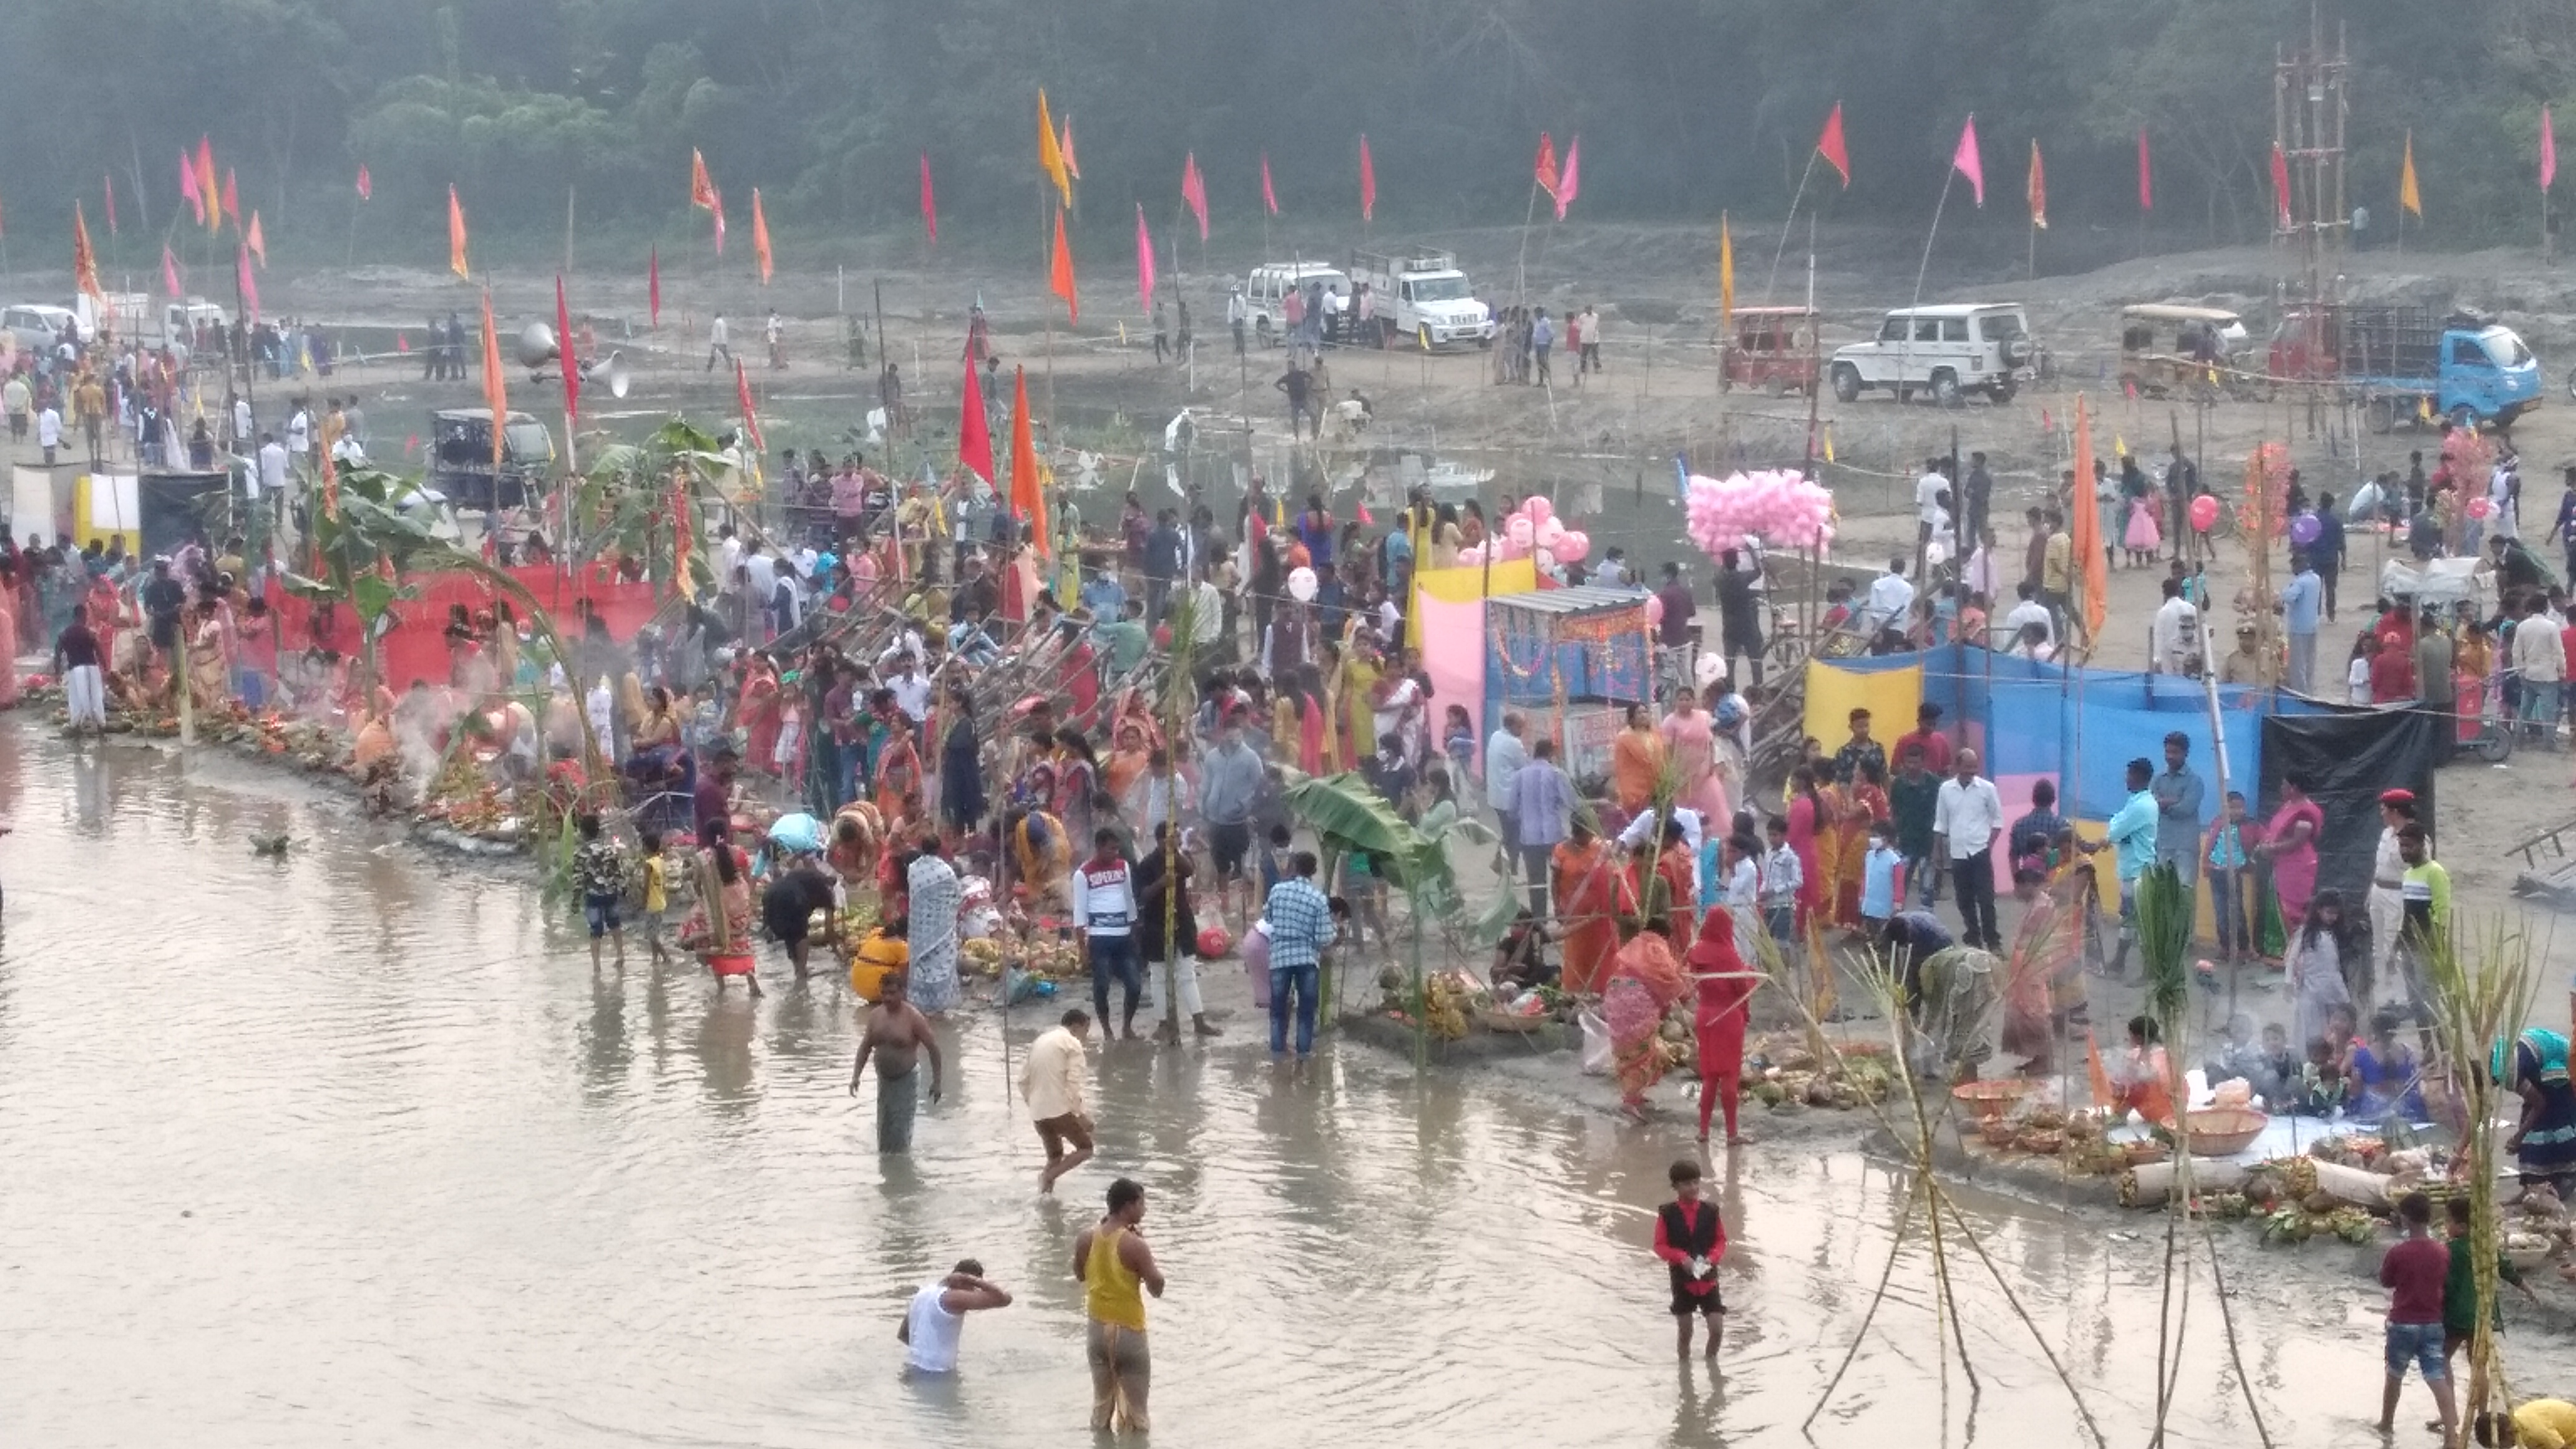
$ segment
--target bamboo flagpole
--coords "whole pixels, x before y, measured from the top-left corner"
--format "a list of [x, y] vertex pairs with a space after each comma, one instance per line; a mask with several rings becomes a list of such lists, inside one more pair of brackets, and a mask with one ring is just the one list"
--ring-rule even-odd
[[1930, 256], [1949, 192], [1956, 177], [1964, 173], [1970, 181], [1975, 204], [1981, 210], [1983, 194], [1982, 166], [1973, 117], [1971, 112], [1966, 119], [1939, 197], [1923, 251], [1913, 295], [1913, 303], [1919, 305]]

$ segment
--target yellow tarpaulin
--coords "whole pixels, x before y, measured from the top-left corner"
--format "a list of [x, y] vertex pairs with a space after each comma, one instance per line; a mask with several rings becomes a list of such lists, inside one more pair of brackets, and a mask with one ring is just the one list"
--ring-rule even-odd
[[1919, 665], [1900, 669], [1860, 673], [1810, 661], [1805, 678], [1804, 733], [1821, 741], [1829, 756], [1849, 739], [1848, 715], [1855, 708], [1867, 708], [1873, 715], [1873, 737], [1886, 744], [1912, 729], [1922, 694], [1923, 671]]
[[[1533, 591], [1538, 587], [1535, 561], [1526, 558], [1493, 564], [1489, 572], [1484, 566], [1418, 570], [1413, 577], [1416, 588], [1433, 599], [1453, 603], [1473, 602], [1488, 597]], [[1407, 617], [1407, 645], [1418, 648], [1421, 643], [1421, 610], [1410, 610]]]

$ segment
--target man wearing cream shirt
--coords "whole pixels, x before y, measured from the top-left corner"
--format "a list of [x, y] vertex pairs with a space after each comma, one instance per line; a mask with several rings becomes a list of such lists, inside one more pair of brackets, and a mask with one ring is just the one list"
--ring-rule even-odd
[[1044, 1033], [1033, 1043], [1022, 1070], [1019, 1084], [1049, 1160], [1040, 1175], [1040, 1194], [1051, 1194], [1055, 1181], [1093, 1156], [1093, 1124], [1086, 1107], [1087, 1075], [1086, 1037], [1091, 1018], [1087, 1012], [1075, 1007], [1064, 1012], [1059, 1026]]

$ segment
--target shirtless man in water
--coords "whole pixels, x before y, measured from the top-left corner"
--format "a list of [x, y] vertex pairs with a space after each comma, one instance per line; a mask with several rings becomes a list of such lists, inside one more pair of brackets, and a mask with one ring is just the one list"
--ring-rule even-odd
[[942, 1095], [943, 1063], [941, 1051], [930, 1020], [908, 1002], [906, 975], [898, 971], [883, 978], [880, 1000], [869, 1016], [854, 1063], [850, 1092], [855, 1098], [872, 1054], [876, 1060], [878, 1081], [877, 1131], [880, 1154], [909, 1151], [917, 1101], [917, 1064], [920, 1054], [929, 1057], [931, 1080], [927, 1099], [935, 1106]]

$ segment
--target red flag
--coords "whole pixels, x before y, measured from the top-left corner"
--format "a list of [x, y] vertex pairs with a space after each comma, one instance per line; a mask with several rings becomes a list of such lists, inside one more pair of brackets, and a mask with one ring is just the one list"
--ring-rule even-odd
[[199, 174], [194, 160], [183, 147], [180, 163], [181, 187], [183, 198], [190, 203], [198, 221], [202, 224], [205, 220], [205, 203], [198, 178]]
[[1047, 510], [1031, 428], [1024, 369], [1015, 367], [1014, 402], [1011, 412], [1012, 426], [1010, 498], [1011, 513], [1027, 522], [1028, 535], [1041, 557], [1048, 556], [1050, 545]]
[[2273, 144], [2270, 162], [2271, 181], [2275, 193], [2277, 228], [2285, 232], [2292, 229], [2294, 224], [2291, 197], [2291, 182], [2285, 152], [2277, 141]]
[[658, 246], [654, 245], [648, 252], [648, 285], [649, 325], [657, 329], [661, 297], [658, 266]]
[[1846, 144], [1841, 102], [1837, 101], [1827, 118], [1815, 149], [1840, 175], [1843, 186], [1847, 189], [1852, 179]]
[[2545, 102], [2542, 108], [2539, 126], [2539, 176], [2541, 190], [2546, 191], [2553, 185], [2556, 168], [2556, 152], [2550, 108]]
[[1983, 186], [1981, 158], [1971, 112], [1965, 123], [1953, 157], [1953, 167], [1970, 180], [1976, 205], [1982, 207]]
[[1371, 151], [1366, 136], [1362, 133], [1359, 144], [1360, 192], [1364, 223], [1373, 219], [1373, 208], [1376, 195], [1376, 182]]
[[937, 236], [937, 217], [932, 170], [926, 154], [922, 153], [920, 159], [920, 205], [929, 244], [935, 247]]
[[1136, 239], [1139, 294], [1145, 312], [1151, 314], [1156, 283], [1155, 258], [1145, 215], [1140, 202], [1136, 207]]
[[2032, 142], [2026, 190], [2033, 228], [2044, 230], [2048, 227], [2046, 205], [2046, 183], [2041, 151], [2035, 137]]
[[265, 250], [264, 235], [258, 214], [254, 210], [244, 244], [257, 258], [261, 266], [265, 267]]
[[1261, 155], [1261, 173], [1263, 200], [1268, 213], [1274, 216], [1278, 214], [1279, 208], [1273, 187], [1270, 168], [1265, 150]]
[[103, 303], [105, 297], [98, 273], [96, 259], [80, 204], [76, 201], [75, 214], [74, 257], [75, 284], [77, 291]]
[[1069, 322], [1078, 323], [1078, 304], [1073, 265], [1066, 239], [1063, 213], [1060, 208], [1056, 215], [1050, 271], [1050, 291], [1067, 303]]
[[760, 189], [755, 187], [752, 194], [753, 247], [763, 286], [768, 285], [772, 274], [772, 253]]
[[743, 415], [745, 430], [753, 453], [765, 452], [765, 444], [756, 417], [743, 363], [738, 357], [735, 361], [738, 405]]
[[1569, 143], [1559, 187], [1554, 193], [1556, 218], [1562, 222], [1570, 205], [1576, 200], [1579, 190], [1579, 135]]
[[977, 370], [971, 357], [965, 363], [964, 389], [959, 422], [958, 462], [989, 484], [996, 482], [988, 420], [981, 394]]
[[559, 273], [557, 280], [557, 311], [556, 328], [565, 399], [567, 421], [578, 417], [580, 370], [573, 348], [573, 337], [563, 279]]
[[1185, 157], [1185, 169], [1181, 184], [1181, 195], [1196, 217], [1203, 244], [1208, 238], [1207, 200], [1202, 172], [1196, 167], [1194, 152]]
[[175, 255], [170, 246], [165, 242], [163, 260], [165, 289], [172, 300], [184, 300], [185, 292]]
[[367, 164], [361, 163], [358, 168], [355, 183], [356, 193], [362, 201], [371, 200], [371, 181]]
[[407, 333], [397, 332], [397, 352], [401, 354], [409, 354]]
[[1553, 197], [1559, 184], [1558, 166], [1551, 135], [1546, 132], [1542, 132], [1534, 165], [1534, 182], [1538, 188]]
[[717, 196], [701, 153], [693, 148], [690, 183], [690, 201], [693, 206], [713, 212], [718, 206]]
[[482, 365], [484, 393], [492, 421], [492, 459], [496, 473], [503, 462], [505, 426], [508, 416], [505, 375], [488, 284], [482, 297]]
[[104, 198], [106, 219], [112, 236], [118, 233], [118, 220], [112, 174], [104, 175]]
[[2142, 126], [2137, 135], [2138, 176], [2138, 189], [2139, 203], [2142, 211], [2151, 211], [2153, 204], [2152, 170], [2150, 145], [2147, 131]]
[[224, 175], [221, 194], [223, 211], [239, 226], [242, 213], [238, 200], [238, 196], [234, 172], [228, 167]]
[[248, 249], [245, 245], [240, 248], [237, 261], [237, 283], [250, 324], [256, 325], [260, 316], [260, 306]]

